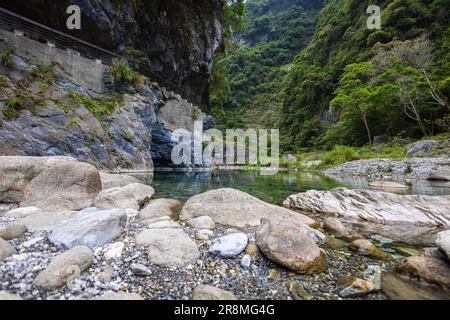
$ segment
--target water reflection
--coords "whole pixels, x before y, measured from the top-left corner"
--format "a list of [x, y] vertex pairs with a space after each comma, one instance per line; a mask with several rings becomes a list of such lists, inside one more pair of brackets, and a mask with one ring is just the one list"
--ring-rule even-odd
[[311, 189], [326, 190], [347, 185], [332, 180], [316, 173], [304, 173], [282, 172], [275, 175], [262, 175], [257, 171], [212, 170], [214, 171], [167, 171], [155, 172], [151, 184], [155, 188], [157, 197], [170, 197], [185, 200], [196, 194], [202, 193], [212, 189], [225, 188], [229, 187], [238, 189], [251, 194], [265, 201], [281, 205], [284, 200], [290, 195], [295, 193], [304, 192]]
[[[290, 195], [311, 190], [328, 190], [340, 187], [368, 189], [369, 180], [365, 177], [327, 177], [315, 172], [280, 172], [275, 175], [261, 175], [259, 171], [212, 170], [214, 171], [157, 171], [150, 173], [132, 174], [145, 183], [154, 187], [156, 191], [156, 197], [167, 197], [185, 200], [197, 194], [213, 189], [230, 187], [249, 193], [267, 202], [280, 205]], [[439, 182], [408, 180], [400, 178], [391, 179], [396, 182], [409, 185], [409, 189], [399, 193], [410, 194], [443, 195], [450, 194], [450, 182]]]

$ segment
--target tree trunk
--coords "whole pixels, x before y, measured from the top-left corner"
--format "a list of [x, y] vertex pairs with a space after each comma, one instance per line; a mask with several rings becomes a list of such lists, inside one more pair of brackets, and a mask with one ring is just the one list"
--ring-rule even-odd
[[368, 124], [367, 119], [365, 114], [363, 114], [363, 120], [365, 127], [367, 131], [369, 141], [369, 145], [372, 145], [372, 139], [370, 129]]

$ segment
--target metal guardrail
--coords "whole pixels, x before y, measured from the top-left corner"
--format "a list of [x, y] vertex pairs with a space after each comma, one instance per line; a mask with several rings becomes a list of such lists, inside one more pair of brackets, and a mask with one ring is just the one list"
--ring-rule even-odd
[[[115, 59], [125, 58], [117, 54], [62, 32], [49, 27], [7, 10], [0, 7], [0, 28], [11, 32], [18, 31], [23, 32], [24, 36], [33, 40], [45, 43], [51, 42], [57, 48], [65, 50], [69, 49], [77, 52], [82, 56], [89, 59], [97, 59], [101, 60], [103, 64], [110, 66]], [[129, 63], [137, 67], [138, 71], [156, 82], [167, 89], [178, 94], [183, 98], [194, 103], [195, 100], [180, 87], [169, 80], [151, 70], [149, 66], [134, 60], [127, 59]]]

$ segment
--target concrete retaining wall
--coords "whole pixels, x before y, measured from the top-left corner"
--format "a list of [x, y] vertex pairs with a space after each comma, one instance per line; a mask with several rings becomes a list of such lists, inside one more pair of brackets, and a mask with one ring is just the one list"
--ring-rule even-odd
[[64, 50], [57, 48], [51, 43], [43, 43], [24, 37], [22, 33], [17, 31], [13, 33], [0, 29], [0, 39], [4, 41], [9, 45], [14, 48], [17, 55], [27, 59], [33, 64], [49, 64], [56, 63], [64, 72], [64, 77], [70, 81], [78, 85], [99, 93], [104, 92], [104, 85], [103, 76], [108, 67], [98, 60], [91, 60], [83, 57], [78, 53], [71, 50]]

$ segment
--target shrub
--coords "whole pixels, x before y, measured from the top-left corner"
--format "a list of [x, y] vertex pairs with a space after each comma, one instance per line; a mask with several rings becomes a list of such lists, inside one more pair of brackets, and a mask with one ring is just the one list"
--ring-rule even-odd
[[39, 80], [39, 81], [48, 85], [53, 84], [58, 80], [58, 76], [56, 74], [52, 65], [38, 65], [33, 69], [30, 74], [33, 78]]
[[134, 134], [130, 131], [126, 129], [121, 129], [121, 132], [122, 136], [125, 140], [129, 142], [133, 142], [134, 136]]
[[6, 105], [11, 108], [18, 109], [23, 109], [25, 103], [22, 97], [17, 96], [6, 100]]
[[14, 49], [7, 49], [1, 52], [0, 53], [0, 64], [7, 67], [11, 66], [12, 62], [11, 57], [14, 53]]
[[89, 96], [84, 96], [79, 93], [75, 91], [68, 92], [72, 99], [76, 102], [82, 105], [92, 113], [102, 124], [106, 116], [111, 116], [115, 109], [123, 104], [123, 96], [112, 97], [109, 99], [97, 99], [99, 100], [94, 99]]
[[20, 111], [24, 108], [25, 104], [24, 100], [21, 96], [17, 96], [6, 100], [5, 104], [7, 108], [5, 108], [2, 112], [2, 113], [7, 120], [12, 121], [16, 119], [20, 116]]
[[323, 161], [323, 165], [329, 166], [341, 164], [346, 162], [360, 159], [360, 155], [358, 153], [354, 148], [347, 146], [336, 146], [333, 150], [325, 154], [322, 160]]
[[114, 82], [124, 82], [128, 83], [133, 81], [135, 78], [135, 73], [129, 65], [127, 60], [122, 58], [120, 59], [114, 59], [112, 64], [109, 69], [109, 73]]

